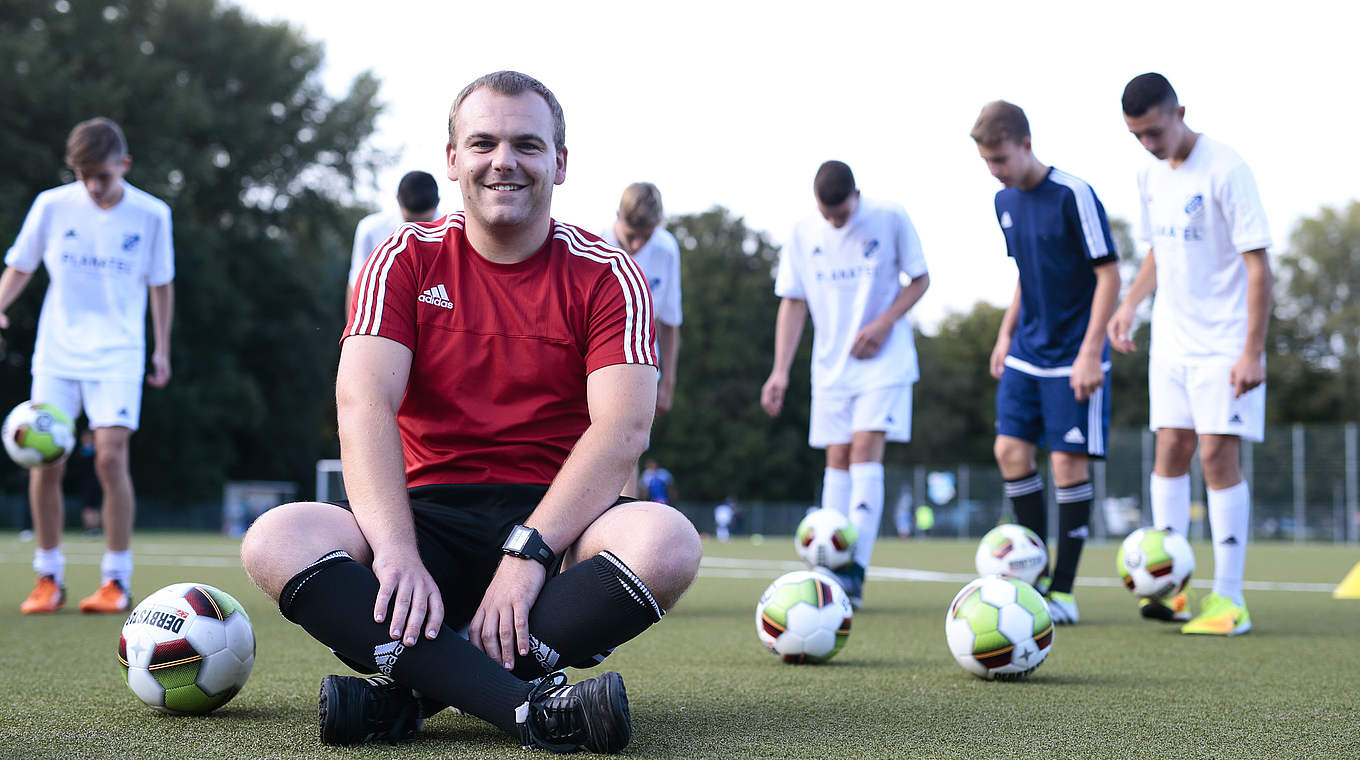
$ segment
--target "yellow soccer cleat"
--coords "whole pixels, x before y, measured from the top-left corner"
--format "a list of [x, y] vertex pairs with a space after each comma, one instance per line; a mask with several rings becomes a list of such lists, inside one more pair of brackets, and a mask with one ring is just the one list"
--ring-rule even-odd
[[110, 579], [100, 586], [92, 595], [81, 600], [79, 608], [82, 613], [96, 613], [105, 614], [124, 613], [129, 611], [131, 607], [131, 598], [119, 581]]
[[1183, 634], [1234, 636], [1248, 632], [1251, 628], [1250, 616], [1244, 604], [1238, 605], [1228, 598], [1217, 594], [1211, 594], [1203, 600], [1201, 613], [1180, 628]]
[[57, 612], [65, 603], [65, 588], [56, 582], [55, 578], [51, 575], [43, 575], [38, 578], [33, 590], [27, 598], [21, 605], [21, 614], [47, 614]]

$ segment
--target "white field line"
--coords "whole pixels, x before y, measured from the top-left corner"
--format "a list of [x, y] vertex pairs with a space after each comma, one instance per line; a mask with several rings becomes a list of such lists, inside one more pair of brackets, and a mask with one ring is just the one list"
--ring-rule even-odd
[[[701, 577], [745, 579], [771, 579], [779, 573], [807, 568], [802, 562], [792, 561], [746, 559], [705, 556], [701, 561]], [[875, 566], [868, 569], [866, 578], [890, 581], [941, 582], [963, 584], [975, 579], [976, 575], [970, 574]], [[1244, 581], [1243, 588], [1249, 591], [1271, 591], [1332, 592], [1336, 584], [1291, 582]], [[1077, 580], [1077, 585], [1097, 587], [1122, 587], [1122, 582], [1116, 577], [1082, 577]], [[1196, 588], [1212, 589], [1212, 579], [1192, 579], [1191, 585]]]

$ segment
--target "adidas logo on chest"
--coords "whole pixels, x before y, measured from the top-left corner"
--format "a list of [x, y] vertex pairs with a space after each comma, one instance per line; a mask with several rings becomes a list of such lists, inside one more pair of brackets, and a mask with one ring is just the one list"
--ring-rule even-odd
[[418, 297], [418, 301], [424, 303], [451, 310], [453, 309], [453, 303], [449, 299], [445, 287], [442, 283], [426, 290]]

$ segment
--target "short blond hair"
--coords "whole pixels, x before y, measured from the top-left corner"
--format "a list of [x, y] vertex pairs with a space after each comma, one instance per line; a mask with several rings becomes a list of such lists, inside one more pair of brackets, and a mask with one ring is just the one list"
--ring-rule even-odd
[[1024, 112], [1019, 106], [1003, 100], [998, 100], [985, 104], [970, 134], [977, 144], [984, 146], [994, 146], [1007, 141], [1018, 144], [1031, 136], [1028, 120]]
[[98, 166], [110, 160], [124, 158], [128, 153], [127, 143], [121, 128], [113, 121], [105, 117], [96, 117], [77, 124], [70, 133], [67, 140], [65, 161], [68, 167], [77, 171]]
[[653, 229], [660, 225], [665, 215], [659, 190], [654, 184], [647, 182], [638, 182], [629, 185], [623, 193], [619, 208], [619, 217], [627, 226], [637, 229]]

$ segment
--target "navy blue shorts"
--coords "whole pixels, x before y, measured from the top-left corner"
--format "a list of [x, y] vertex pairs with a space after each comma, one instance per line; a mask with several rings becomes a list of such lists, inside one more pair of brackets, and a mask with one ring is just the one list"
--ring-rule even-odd
[[1110, 378], [1106, 371], [1104, 384], [1084, 402], [1077, 402], [1068, 376], [1040, 377], [1006, 366], [999, 382], [996, 399], [997, 433], [1031, 442], [1050, 450], [1086, 454], [1100, 459], [1105, 456], [1110, 414], [1109, 398]]

